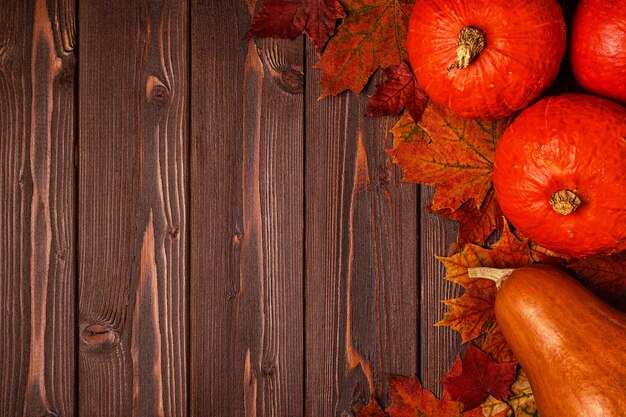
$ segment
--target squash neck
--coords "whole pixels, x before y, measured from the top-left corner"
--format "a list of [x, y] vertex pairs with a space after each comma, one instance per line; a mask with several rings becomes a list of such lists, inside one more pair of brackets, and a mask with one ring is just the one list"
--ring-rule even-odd
[[488, 279], [492, 281], [496, 284], [496, 288], [499, 289], [502, 284], [510, 275], [515, 269], [505, 269], [486, 267], [475, 267], [473, 268], [468, 268], [468, 276], [471, 278], [477, 278]]
[[550, 205], [555, 212], [562, 215], [568, 215], [574, 212], [581, 205], [581, 201], [576, 192], [571, 190], [563, 189], [564, 190], [559, 190], [552, 194], [549, 200]]
[[448, 66], [448, 71], [454, 68], [461, 69], [465, 68], [478, 56], [485, 46], [485, 38], [483, 32], [475, 27], [467, 26], [462, 29], [459, 34], [456, 51], [457, 60]]

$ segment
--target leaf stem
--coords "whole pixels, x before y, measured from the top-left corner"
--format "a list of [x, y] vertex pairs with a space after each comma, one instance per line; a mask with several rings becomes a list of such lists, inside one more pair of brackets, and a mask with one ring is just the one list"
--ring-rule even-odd
[[499, 289], [503, 281], [507, 279], [508, 277], [515, 269], [505, 268], [505, 269], [486, 267], [476, 267], [472, 268], [468, 268], [468, 276], [471, 278], [477, 278], [488, 279], [495, 282], [497, 288]]

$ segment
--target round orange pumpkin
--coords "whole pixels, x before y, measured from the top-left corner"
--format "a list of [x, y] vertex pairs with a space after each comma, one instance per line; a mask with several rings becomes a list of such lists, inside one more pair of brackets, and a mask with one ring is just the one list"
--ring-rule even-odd
[[465, 117], [492, 119], [507, 116], [524, 108], [539, 96], [555, 79], [566, 47], [566, 28], [561, 9], [556, 0], [417, 0], [410, 18], [407, 46], [410, 61], [418, 82], [434, 101]]
[[560, 254], [577, 257], [601, 253], [619, 252], [626, 249], [626, 108], [617, 103], [599, 97], [582, 94], [566, 94], [561, 96], [545, 98], [523, 111], [505, 131], [496, 148], [493, 178], [497, 200], [504, 214], [516, 228], [533, 241]]
[[570, 57], [572, 70], [576, 78], [583, 88], [591, 92], [626, 103], [626, 0], [582, 0], [577, 7], [573, 21], [572, 30]]

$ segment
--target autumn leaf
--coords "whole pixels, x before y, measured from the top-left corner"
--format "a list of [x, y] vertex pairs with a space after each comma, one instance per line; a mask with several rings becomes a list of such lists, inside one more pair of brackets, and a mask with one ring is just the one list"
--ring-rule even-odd
[[368, 99], [368, 105], [366, 111], [366, 116], [377, 116], [398, 115], [405, 107], [414, 121], [419, 121], [428, 101], [428, 97], [418, 84], [410, 67], [405, 61], [398, 65], [389, 67], [384, 69], [385, 80], [377, 85], [375, 94]]
[[490, 396], [480, 406], [463, 413], [463, 406], [461, 402], [452, 400], [450, 394], [445, 390], [441, 399], [437, 398], [433, 393], [423, 387], [416, 377], [394, 375], [389, 377], [389, 407], [384, 411], [373, 397], [367, 405], [358, 404], [352, 409], [357, 417], [487, 417], [507, 417], [510, 407], [506, 404]]
[[507, 403], [512, 410], [515, 417], [537, 417], [538, 415], [534, 397], [530, 385], [529, 381], [522, 369], [520, 369], [516, 380], [511, 386], [510, 389], [513, 395], [506, 399]]
[[484, 351], [489, 353], [494, 360], [499, 363], [516, 363], [517, 359], [511, 350], [504, 336], [495, 321], [489, 323], [486, 332], [480, 337], [474, 340], [473, 342]]
[[390, 417], [413, 417], [417, 416], [432, 417], [462, 417], [462, 403], [450, 400], [449, 396], [445, 396], [441, 399], [437, 398], [433, 393], [422, 387], [418, 379], [414, 377], [391, 376], [389, 379], [389, 400], [390, 406], [385, 410]]
[[494, 307], [497, 291], [494, 283], [488, 280], [468, 278], [467, 269], [473, 267], [518, 268], [531, 262], [528, 239], [517, 239], [505, 222], [500, 240], [489, 249], [473, 244], [466, 244], [462, 251], [449, 257], [442, 257], [438, 258], [444, 265], [447, 272], [446, 279], [463, 286], [466, 290], [462, 296], [451, 300], [442, 301], [450, 308], [436, 326], [448, 326], [461, 334], [463, 343], [481, 337], [481, 348], [499, 362], [507, 362], [515, 360], [499, 331], [495, 318]]
[[440, 326], [448, 326], [461, 334], [463, 344], [478, 337], [482, 334], [488, 331], [488, 327], [492, 326], [495, 320], [493, 309], [496, 294], [495, 285], [485, 280], [479, 280], [467, 287], [466, 292], [460, 297], [442, 302], [451, 309], [444, 314], [444, 318], [435, 325]]
[[479, 417], [507, 417], [512, 415], [512, 411], [509, 405], [505, 402], [497, 399], [491, 396], [490, 396], [479, 406], [483, 415]]
[[519, 230], [515, 230], [514, 233], [520, 240], [528, 240], [531, 256], [533, 262], [548, 264], [557, 267], [566, 267], [571, 258], [566, 257], [558, 254], [542, 246], [531, 240], [526, 238]]
[[434, 212], [440, 216], [459, 221], [458, 241], [460, 245], [464, 245], [468, 243], [473, 243], [482, 244], [491, 236], [496, 229], [502, 229], [502, 221], [503, 215], [495, 198], [495, 194], [492, 187], [487, 194], [480, 208], [477, 208], [475, 201], [471, 199], [462, 204], [457, 210], [453, 210], [445, 208]]
[[320, 51], [334, 33], [337, 20], [345, 17], [345, 13], [340, 3], [336, 0], [262, 0], [260, 8], [247, 35], [251, 37], [271, 37], [287, 39], [293, 39], [304, 32], [313, 42]]
[[406, 42], [408, 21], [414, 0], [340, 0], [347, 13], [347, 16], [327, 45], [316, 67], [322, 70], [321, 84], [323, 97], [327, 95], [334, 95], [348, 89], [359, 94], [378, 67], [384, 68], [399, 64], [407, 57]]
[[518, 239], [513, 233], [505, 220], [502, 234], [499, 240], [489, 249], [473, 244], [469, 244], [465, 245], [462, 251], [449, 257], [437, 257], [444, 265], [446, 269], [446, 279], [450, 281], [466, 287], [473, 285], [477, 282], [491, 282], [487, 280], [477, 280], [469, 277], [466, 270], [471, 267], [480, 267], [478, 266], [501, 268], [516, 268], [528, 264], [531, 260], [528, 240], [524, 238]]
[[[399, 144], [390, 152], [395, 163], [399, 165], [405, 173], [402, 181], [433, 185], [437, 188], [432, 204], [432, 210], [437, 211], [444, 209], [455, 211], [464, 203], [472, 199], [477, 208], [481, 207], [492, 187], [492, 170], [496, 143], [512, 119], [485, 121], [465, 119], [437, 104], [430, 101], [419, 122], [419, 128], [423, 129], [428, 138], [424, 141], [424, 133], [416, 133], [417, 129], [405, 115], [392, 130], [395, 143]], [[406, 136], [416, 134], [416, 138]]]
[[463, 359], [457, 358], [457, 362], [461, 363], [461, 372], [457, 375], [458, 371], [444, 374], [444, 378], [441, 383], [454, 400], [461, 401], [464, 406], [464, 410], [469, 410], [477, 407], [490, 395], [498, 399], [503, 400], [510, 396], [509, 388], [516, 378], [517, 365], [513, 363], [499, 364], [492, 360], [486, 352], [470, 344]]
[[621, 253], [609, 255], [588, 257], [574, 262], [569, 265], [577, 274], [580, 280], [593, 292], [606, 302], [623, 311], [626, 311], [626, 251]]

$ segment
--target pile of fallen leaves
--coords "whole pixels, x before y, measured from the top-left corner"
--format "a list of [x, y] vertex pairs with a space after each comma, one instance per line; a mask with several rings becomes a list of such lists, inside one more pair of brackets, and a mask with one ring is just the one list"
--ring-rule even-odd
[[[447, 270], [446, 279], [463, 287], [465, 291], [461, 297], [443, 301], [450, 309], [436, 326], [448, 326], [459, 332], [467, 349], [463, 359], [459, 357], [441, 381], [444, 389], [442, 398], [437, 398], [414, 377], [390, 376], [388, 406], [384, 410], [374, 397], [367, 405], [357, 405], [354, 410], [358, 417], [405, 417], [418, 415], [428, 417], [537, 416], [533, 396], [527, 379], [501, 334], [494, 316], [495, 286], [492, 281], [471, 279], [467, 274], [468, 267], [485, 266], [510, 268], [536, 262], [548, 263], [561, 267], [577, 277], [589, 288], [614, 307], [626, 311], [626, 253], [575, 260], [560, 257], [510, 230], [503, 218], [494, 195], [492, 173], [496, 143], [513, 118], [490, 121], [465, 119], [431, 102], [417, 84], [406, 58], [406, 40], [408, 20], [413, 4], [413, 0], [261, 0], [261, 6], [248, 33], [252, 37], [294, 38], [304, 32], [321, 52], [316, 68], [322, 71], [322, 97], [350, 90], [358, 95], [377, 70], [381, 69], [385, 77], [369, 100], [367, 111], [368, 116], [394, 116], [404, 112], [393, 128], [394, 148], [388, 152], [404, 172], [404, 181], [432, 185], [437, 189], [430, 209], [439, 215], [460, 222], [458, 242], [462, 249], [452, 256], [440, 258]], [[483, 244], [497, 229], [501, 235], [500, 240], [489, 248]]]

